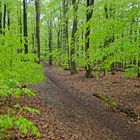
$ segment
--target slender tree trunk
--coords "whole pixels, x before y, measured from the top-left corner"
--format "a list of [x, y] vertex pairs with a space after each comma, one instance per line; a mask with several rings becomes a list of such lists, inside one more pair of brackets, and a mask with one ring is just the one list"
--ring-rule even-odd
[[[138, 68], [139, 68], [138, 72], [137, 77], [140, 78], [140, 51], [138, 54]], [[138, 24], [137, 22], [138, 32], [139, 35], [140, 33], [140, 26], [138, 21], [139, 19], [138, 17], [137, 20]], [[139, 40], [140, 40], [140, 36], [136, 39]], [[140, 44], [138, 47], [140, 48]], [[140, 9], [140, 6], [139, 7]]]
[[[60, 17], [58, 18], [58, 21], [59, 23], [58, 23], [58, 30], [57, 30], [57, 43], [58, 43], [58, 48], [60, 49], [61, 48], [61, 24], [59, 20], [61, 20], [61, 14], [60, 14]], [[60, 18], [60, 19], [59, 19]]]
[[59, 18], [59, 28], [58, 33], [59, 31], [59, 38], [58, 36], [59, 40], [59, 44], [58, 47], [61, 48], [62, 46], [62, 26], [61, 22], [62, 16], [62, 8], [60, 8], [60, 14], [58, 20]]
[[32, 52], [35, 54], [37, 54], [36, 39], [36, 28], [33, 24], [32, 35]]
[[[19, 26], [20, 38], [20, 42], [22, 45], [22, 11], [20, 10], [19, 22]], [[21, 51], [22, 53], [22, 48]]]
[[47, 40], [48, 42], [47, 38], [45, 41], [44, 48], [44, 53], [45, 51], [44, 55], [46, 58], [47, 54], [47, 42], [48, 44]]
[[7, 13], [7, 20], [8, 30], [10, 30], [10, 10], [8, 8]]
[[[86, 30], [85, 38], [86, 38], [85, 50], [86, 54], [86, 58], [89, 59], [88, 48], [89, 50], [90, 45], [90, 41], [89, 37], [90, 33], [90, 26], [88, 26]], [[92, 18], [93, 10], [88, 7], [95, 5], [94, 4], [94, 0], [87, 0], [87, 6], [88, 10], [87, 8], [86, 20], [87, 22]], [[85, 67], [86, 73], [86, 77], [89, 78], [93, 77], [92, 72], [91, 65], [88, 63]]]
[[[104, 7], [105, 15], [106, 19], [113, 18], [115, 18], [115, 10], [111, 7], [113, 6], [108, 7], [106, 4]], [[104, 47], [106, 47], [115, 41], [115, 38], [113, 34], [112, 37], [105, 39], [104, 43]], [[113, 30], [113, 26], [112, 29], [110, 30]]]
[[49, 64], [51, 67], [52, 63], [52, 53], [51, 55], [52, 51], [52, 22], [50, 18], [49, 24], [48, 28], [49, 27], [48, 31], [49, 39]]
[[[109, 8], [106, 4], [104, 7], [105, 17], [108, 21], [110, 18], [114, 18], [115, 20], [115, 10], [114, 10], [112, 5], [111, 4]], [[112, 43], [115, 41], [115, 36], [113, 35], [109, 38], [107, 37], [106, 36], [104, 42], [104, 46], [102, 47], [107, 47]], [[117, 68], [116, 65], [117, 67], [116, 63], [113, 63], [111, 67], [112, 71], [112, 74], [115, 74], [113, 69], [116, 69]], [[114, 27], [112, 26], [111, 25], [110, 29], [112, 33], [113, 33]], [[105, 75], [105, 71], [104, 69], [104, 73]]]
[[[22, 12], [20, 8], [20, 11], [17, 11], [18, 19], [19, 32], [20, 42], [22, 46]], [[22, 53], [22, 48], [21, 47], [17, 49], [17, 53]], [[20, 6], [21, 8], [21, 3]]]
[[32, 53], [35, 53], [35, 35], [33, 30], [32, 37]]
[[63, 0], [63, 45], [65, 52], [68, 48], [68, 19], [66, 13], [67, 15], [68, 7], [68, 0]]
[[36, 14], [36, 33], [37, 47], [37, 53], [39, 60], [40, 63], [40, 0], [35, 0], [35, 4]]
[[[140, 70], [140, 53], [138, 56], [139, 61], [138, 59], [138, 66]], [[137, 76], [139, 79], [140, 77], [140, 71], [139, 69]]]
[[28, 43], [27, 36], [28, 38], [27, 25], [27, 0], [23, 0], [23, 26], [24, 40], [24, 44], [25, 54], [29, 53], [28, 52]]
[[60, 33], [61, 33], [59, 28], [59, 31], [57, 33], [57, 40], [58, 48], [61, 48], [60, 41]]
[[0, 34], [2, 34], [2, 4], [0, 0]]
[[77, 0], [72, 0], [73, 10], [73, 17], [74, 15], [73, 23], [72, 36], [71, 41], [70, 56], [70, 68], [71, 74], [73, 74], [77, 73], [76, 67], [76, 63], [74, 59], [73, 61], [73, 57], [75, 53], [76, 41], [76, 36], [75, 36], [77, 29], [78, 22], [77, 19], [77, 15], [78, 5], [76, 1]]
[[5, 37], [5, 33], [6, 23], [6, 11], [7, 7], [5, 3], [4, 5], [4, 9], [3, 16], [3, 34]]
[[68, 42], [68, 35], [69, 37], [68, 32], [68, 19], [67, 14], [68, 10], [68, 6], [69, 2], [68, 4], [69, 1], [67, 0], [63, 0], [62, 2], [63, 10], [62, 8], [63, 12], [63, 19], [62, 34], [62, 44], [64, 52], [65, 53], [69, 54], [68, 55], [68, 60], [69, 70], [70, 68], [70, 63], [69, 56], [70, 52]]

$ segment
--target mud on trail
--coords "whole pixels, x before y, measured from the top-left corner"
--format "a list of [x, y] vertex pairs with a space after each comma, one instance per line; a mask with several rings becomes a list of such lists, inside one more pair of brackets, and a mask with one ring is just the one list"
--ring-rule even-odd
[[47, 78], [47, 80], [40, 88], [40, 93], [41, 99], [44, 103], [50, 105], [54, 111], [54, 114], [55, 118], [63, 124], [63, 129], [69, 130], [78, 135], [78, 139], [81, 140], [139, 140], [140, 138], [140, 125], [137, 123], [130, 122], [129, 118], [117, 112], [115, 112], [110, 109], [100, 101], [94, 97], [91, 98], [90, 95], [82, 94], [78, 95], [73, 93], [79, 91], [76, 91], [72, 88], [67, 86], [66, 88], [62, 80], [60, 83], [61, 77], [58, 79], [54, 78], [53, 72], [51, 72], [51, 68], [47, 68], [45, 64], [44, 63], [42, 64], [45, 70], [45, 74]]

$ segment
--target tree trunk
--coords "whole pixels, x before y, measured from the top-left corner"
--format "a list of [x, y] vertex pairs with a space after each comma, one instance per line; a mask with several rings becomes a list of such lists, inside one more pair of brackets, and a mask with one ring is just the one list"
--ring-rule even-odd
[[[89, 55], [88, 50], [90, 46], [90, 41], [89, 37], [90, 33], [90, 28], [88, 24], [88, 27], [87, 27], [85, 36], [86, 40], [85, 46], [86, 58], [89, 59]], [[89, 8], [91, 7], [89, 6], [93, 6], [94, 4], [94, 0], [87, 0], [87, 6], [88, 10], [87, 8], [86, 20], [87, 22], [92, 18], [93, 10]], [[92, 72], [92, 70], [90, 64], [89, 63], [85, 66], [86, 74], [87, 79], [88, 78], [92, 78], [93, 77]]]
[[[7, 20], [8, 30], [10, 30], [10, 10], [8, 8], [7, 13]], [[8, 6], [9, 6], [9, 5], [8, 4]]]
[[[22, 13], [20, 9], [20, 11], [19, 23], [19, 27], [20, 37], [20, 42], [22, 45]], [[21, 54], [22, 52], [22, 47], [20, 50]]]
[[78, 20], [77, 22], [77, 17], [78, 3], [77, 5], [76, 0], [72, 0], [73, 10], [73, 17], [74, 15], [73, 24], [72, 34], [71, 41], [70, 56], [70, 68], [71, 74], [73, 74], [77, 73], [76, 67], [76, 63], [74, 59], [73, 61], [73, 57], [75, 53], [76, 41], [76, 36], [75, 35], [77, 30]]
[[33, 30], [32, 37], [32, 53], [35, 53], [35, 34]]
[[[22, 12], [20, 8], [20, 11], [17, 11], [18, 19], [19, 32], [20, 42], [22, 46]], [[21, 47], [17, 49], [17, 53], [22, 53], [22, 47]], [[20, 6], [21, 8], [21, 3]]]
[[[105, 15], [106, 19], [113, 18], [115, 18], [115, 11], [111, 5], [110, 8], [106, 5], [104, 7]], [[115, 39], [114, 34], [112, 37], [105, 39], [104, 43], [104, 47], [106, 47], [115, 41]], [[113, 31], [113, 26], [111, 30]]]
[[0, 34], [2, 34], [2, 4], [0, 0]]
[[5, 33], [6, 23], [6, 11], [7, 7], [5, 3], [4, 5], [4, 9], [3, 16], [3, 34], [5, 37]]
[[27, 25], [27, 0], [23, 0], [23, 26], [24, 40], [24, 44], [25, 54], [29, 53], [28, 52], [28, 43], [27, 36], [28, 38]]
[[39, 60], [40, 63], [40, 0], [35, 0], [35, 4], [36, 14], [36, 33], [37, 47], [37, 53]]
[[49, 39], [49, 64], [51, 67], [52, 63], [52, 53], [51, 55], [52, 51], [52, 22], [50, 18], [49, 24], [48, 28], [49, 27], [48, 31]]
[[[139, 58], [138, 62], [138, 66], [140, 70], [140, 53], [138, 57]], [[140, 71], [139, 69], [137, 76], [139, 79], [140, 77]]]
[[65, 52], [68, 48], [68, 19], [66, 13], [67, 15], [68, 7], [68, 0], [63, 0], [63, 4], [62, 2], [63, 6], [63, 37], [62, 35], [63, 39], [63, 44], [64, 50]]
[[68, 19], [67, 15], [68, 9], [68, 2], [70, 1], [66, 0], [63, 0], [62, 2], [63, 10], [62, 8], [63, 12], [62, 11], [63, 15], [63, 19], [62, 34], [62, 44], [64, 53], [67, 53], [68, 55], [68, 60], [69, 70], [70, 68], [70, 62], [69, 58], [70, 52], [68, 42]]

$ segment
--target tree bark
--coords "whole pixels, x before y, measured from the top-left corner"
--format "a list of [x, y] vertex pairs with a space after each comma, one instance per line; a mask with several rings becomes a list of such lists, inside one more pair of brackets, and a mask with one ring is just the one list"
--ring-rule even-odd
[[[8, 8], [7, 13], [7, 20], [8, 30], [10, 30], [10, 10]], [[8, 6], [9, 8], [9, 5]]]
[[5, 3], [4, 5], [3, 18], [3, 34], [5, 37], [5, 33], [6, 23], [6, 11], [7, 7]]
[[62, 35], [63, 39], [63, 44], [64, 50], [65, 52], [68, 48], [68, 19], [66, 13], [67, 15], [68, 7], [68, 0], [63, 0], [62, 4], [63, 6], [63, 37]]
[[[20, 10], [19, 23], [19, 28], [20, 38], [20, 42], [22, 45], [22, 11]], [[22, 49], [21, 47], [21, 51], [22, 53]]]
[[62, 2], [63, 10], [62, 8], [63, 12], [62, 10], [63, 15], [63, 19], [62, 24], [63, 22], [62, 29], [62, 40], [63, 52], [68, 54], [68, 60], [69, 70], [70, 68], [70, 57], [69, 59], [70, 52], [68, 42], [69, 33], [68, 32], [68, 16], [67, 18], [68, 7], [69, 1], [67, 0], [63, 0]]
[[[19, 32], [20, 42], [22, 46], [22, 41], [23, 43], [22, 38], [22, 31], [23, 33], [22, 28], [22, 9], [19, 10], [21, 11], [17, 11], [18, 19]], [[17, 49], [17, 53], [22, 53], [22, 47], [21, 47]], [[20, 9], [21, 7], [21, 2], [20, 4]]]
[[[115, 11], [112, 6], [108, 7], [106, 4], [104, 7], [105, 15], [106, 19], [115, 18]], [[104, 47], [106, 47], [115, 41], [115, 39], [114, 35], [111, 37], [106, 39], [106, 37], [104, 43]], [[112, 29], [110, 30], [113, 30], [113, 26]]]
[[27, 25], [27, 0], [23, 0], [23, 28], [24, 40], [24, 44], [25, 54], [29, 53], [28, 52], [28, 43], [27, 36], [28, 38]]
[[51, 67], [52, 63], [52, 53], [51, 55], [52, 51], [52, 23], [51, 19], [50, 19], [48, 27], [48, 31], [49, 39], [49, 64]]
[[[89, 55], [88, 50], [90, 46], [90, 41], [89, 37], [90, 33], [90, 28], [88, 24], [88, 27], [87, 27], [85, 36], [86, 40], [85, 46], [86, 58], [89, 59]], [[90, 22], [88, 21], [92, 18], [93, 10], [89, 8], [94, 5], [94, 0], [87, 0], [87, 9], [88, 7], [86, 17], [86, 22]], [[92, 72], [91, 65], [89, 63], [85, 66], [86, 74], [86, 78], [92, 78], [93, 77]]]
[[37, 53], [39, 60], [40, 63], [40, 0], [35, 0], [35, 4], [36, 14], [36, 34], [37, 48]]
[[72, 0], [73, 10], [73, 17], [74, 15], [73, 24], [72, 34], [71, 41], [70, 56], [70, 68], [71, 74], [73, 74], [77, 73], [76, 67], [76, 63], [74, 59], [73, 61], [73, 57], [75, 53], [76, 41], [76, 36], [75, 36], [77, 29], [78, 22], [77, 17], [78, 4], [77, 4], [76, 0]]
[[2, 2], [0, 0], [0, 34], [2, 34]]

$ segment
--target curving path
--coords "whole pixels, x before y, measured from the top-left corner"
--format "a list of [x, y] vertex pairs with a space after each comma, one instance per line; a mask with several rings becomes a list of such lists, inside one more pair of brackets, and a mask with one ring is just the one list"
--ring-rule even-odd
[[116, 113], [105, 107], [100, 101], [95, 98], [94, 100], [89, 100], [87, 101], [84, 96], [84, 98], [80, 97], [76, 97], [72, 92], [68, 92], [64, 87], [59, 86], [59, 83], [53, 79], [53, 76], [49, 73], [45, 72], [46, 75], [48, 80], [42, 85], [41, 90], [40, 92], [42, 101], [43, 101], [47, 104], [48, 104], [54, 109], [54, 113], [56, 118], [63, 123], [63, 128], [66, 129], [71, 130], [76, 134], [81, 136], [82, 137], [78, 140], [139, 140], [140, 138], [140, 126], [137, 124], [133, 123], [129, 123], [129, 119], [121, 114], [120, 113]]

